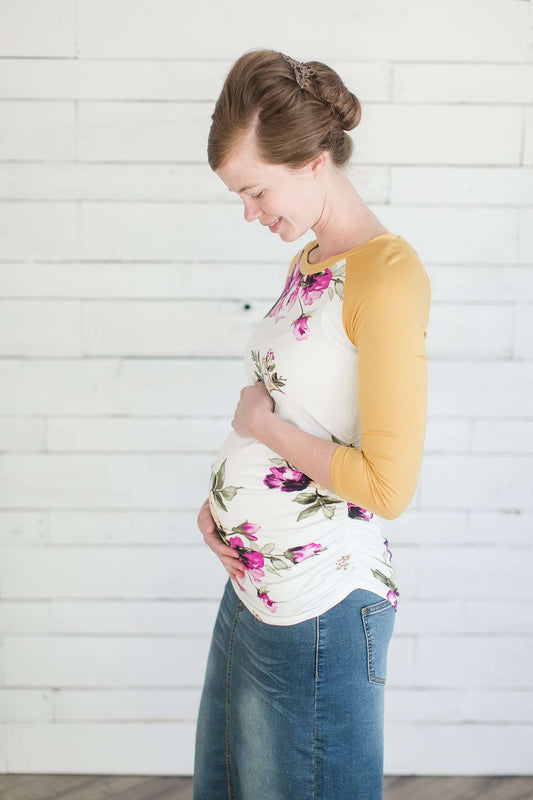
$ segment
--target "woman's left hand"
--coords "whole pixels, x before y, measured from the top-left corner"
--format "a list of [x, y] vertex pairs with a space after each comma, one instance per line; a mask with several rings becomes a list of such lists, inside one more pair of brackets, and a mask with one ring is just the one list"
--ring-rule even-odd
[[246, 386], [241, 389], [239, 402], [235, 411], [235, 414], [231, 424], [235, 431], [241, 436], [259, 439], [259, 433], [261, 429], [261, 425], [266, 415], [272, 413], [275, 407], [275, 403], [271, 397], [263, 382], [259, 381], [251, 385]]

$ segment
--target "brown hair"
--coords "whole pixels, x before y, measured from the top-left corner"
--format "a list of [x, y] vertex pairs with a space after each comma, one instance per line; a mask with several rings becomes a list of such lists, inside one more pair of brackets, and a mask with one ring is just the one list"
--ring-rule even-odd
[[344, 132], [356, 128], [361, 118], [361, 106], [357, 97], [347, 89], [339, 75], [330, 67], [319, 61], [305, 62], [314, 72], [303, 90], [297, 82], [295, 71], [280, 51], [260, 49], [247, 52], [239, 57], [228, 73], [212, 114], [207, 148], [208, 162], [213, 172], [221, 167], [244, 135], [253, 130], [259, 157], [267, 164], [282, 164], [289, 168], [297, 169], [307, 164], [324, 150], [329, 150], [333, 164], [342, 169], [349, 163], [353, 149], [352, 139]]

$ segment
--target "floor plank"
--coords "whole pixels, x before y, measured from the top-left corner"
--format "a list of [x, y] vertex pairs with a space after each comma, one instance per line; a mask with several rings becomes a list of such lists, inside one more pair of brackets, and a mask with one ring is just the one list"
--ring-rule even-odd
[[[192, 777], [149, 776], [68, 775], [0, 774], [0, 800], [192, 800]], [[440, 800], [533, 800], [533, 776], [467, 776], [446, 777], [430, 776], [389, 776], [384, 776], [384, 789], [383, 800]]]

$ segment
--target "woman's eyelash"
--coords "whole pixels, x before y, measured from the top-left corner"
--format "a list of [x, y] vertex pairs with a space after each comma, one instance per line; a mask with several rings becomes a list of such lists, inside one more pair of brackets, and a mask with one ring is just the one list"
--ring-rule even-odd
[[259, 199], [263, 194], [263, 190], [256, 195], [252, 195], [253, 199]]

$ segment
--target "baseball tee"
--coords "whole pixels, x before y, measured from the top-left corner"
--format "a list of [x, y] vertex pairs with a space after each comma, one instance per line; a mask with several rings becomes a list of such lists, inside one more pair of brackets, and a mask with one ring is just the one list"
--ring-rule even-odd
[[240, 581], [230, 578], [238, 597], [256, 618], [268, 624], [291, 625], [322, 614], [358, 587], [373, 591], [397, 608], [399, 595], [389, 544], [384, 535], [384, 521], [396, 518], [411, 504], [419, 479], [426, 429], [427, 387], [426, 339], [431, 297], [430, 280], [414, 248], [402, 236], [388, 231], [364, 244], [312, 265], [307, 258], [319, 242], [314, 238], [292, 258], [282, 292], [252, 332], [244, 346], [244, 364], [249, 385], [261, 380], [276, 404], [273, 413], [313, 435], [337, 443], [329, 468], [333, 493], [264, 444], [251, 437], [242, 437], [232, 428], [211, 464], [209, 504], [220, 538], [238, 551], [245, 578]]

